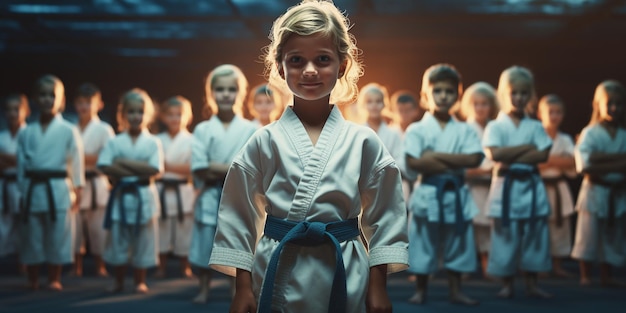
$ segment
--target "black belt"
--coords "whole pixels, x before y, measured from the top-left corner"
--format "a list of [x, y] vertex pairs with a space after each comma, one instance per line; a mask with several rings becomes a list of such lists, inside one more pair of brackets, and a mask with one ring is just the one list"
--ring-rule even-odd
[[99, 175], [98, 171], [92, 170], [87, 170], [85, 173], [85, 178], [89, 180], [91, 184], [91, 209], [96, 211], [97, 207], [97, 196], [96, 179]]
[[559, 183], [565, 181], [565, 177], [561, 176], [556, 177], [543, 178], [544, 186], [554, 188], [555, 192], [555, 206], [556, 222], [556, 226], [560, 228], [563, 224], [562, 210], [563, 212], [561, 197], [562, 195], [559, 187]]
[[142, 208], [143, 204], [139, 188], [142, 186], [147, 186], [151, 183], [151, 179], [144, 179], [140, 180], [127, 182], [119, 182], [115, 185], [110, 194], [107, 205], [104, 222], [104, 229], [110, 229], [112, 222], [112, 214], [114, 201], [118, 195], [119, 196], [118, 200], [120, 215], [123, 224], [127, 224], [126, 212], [126, 208], [124, 204], [123, 197], [124, 195], [132, 193], [136, 196], [138, 203], [137, 214], [135, 222], [135, 232], [138, 232], [142, 217]]
[[443, 210], [444, 195], [446, 191], [451, 191], [455, 193], [455, 229], [458, 234], [462, 233], [464, 229], [463, 205], [461, 202], [461, 196], [460, 191], [464, 183], [464, 179], [462, 175], [450, 174], [438, 174], [436, 175], [430, 175], [422, 177], [421, 183], [433, 186], [435, 186], [437, 190], [437, 197], [439, 208], [439, 222], [444, 224], [444, 208]]
[[165, 194], [167, 189], [171, 189], [175, 191], [176, 195], [177, 205], [177, 214], [179, 222], [183, 222], [184, 214], [183, 210], [182, 199], [180, 191], [180, 186], [190, 183], [187, 179], [181, 179], [163, 178], [158, 180], [162, 185], [159, 195], [161, 206], [161, 218], [166, 221], [167, 217], [167, 214], [165, 198]]
[[8, 187], [10, 183], [15, 183], [17, 180], [17, 174], [15, 173], [5, 173], [1, 176], [4, 181], [3, 186], [3, 195], [2, 199], [3, 207], [3, 212], [1, 212], [5, 215], [7, 215], [10, 213], [10, 209], [8, 201], [8, 194], [9, 192]]
[[609, 208], [607, 216], [607, 226], [612, 229], [614, 227], [616, 219], [616, 202], [619, 191], [626, 191], [626, 182], [623, 181], [619, 182], [607, 182], [600, 178], [589, 175], [587, 175], [590, 181], [594, 184], [609, 188]]
[[27, 223], [30, 214], [32, 193], [35, 185], [40, 184], [45, 184], [47, 193], [48, 207], [51, 220], [56, 222], [56, 205], [51, 183], [51, 179], [66, 178], [67, 176], [67, 171], [61, 170], [27, 170], [24, 175], [31, 180], [27, 190], [26, 200], [23, 219], [24, 223]]
[[497, 173], [498, 176], [504, 176], [504, 183], [502, 191], [502, 226], [507, 228], [510, 224], [510, 203], [511, 189], [513, 181], [521, 181], [532, 180], [532, 200], [530, 216], [530, 220], [534, 220], [536, 213], [536, 185], [538, 182], [538, 168], [528, 169], [508, 169], [499, 169]]

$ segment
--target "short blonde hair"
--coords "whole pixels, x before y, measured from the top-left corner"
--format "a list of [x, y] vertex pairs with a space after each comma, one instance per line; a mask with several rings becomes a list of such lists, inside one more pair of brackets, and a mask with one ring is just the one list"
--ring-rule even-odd
[[345, 72], [338, 79], [337, 84], [330, 94], [330, 102], [339, 105], [351, 104], [355, 101], [358, 93], [357, 81], [363, 73], [362, 66], [358, 58], [360, 53], [353, 35], [349, 31], [350, 25], [348, 20], [331, 1], [311, 0], [306, 0], [288, 9], [286, 13], [282, 15], [274, 21], [269, 37], [272, 42], [266, 48], [265, 57], [266, 73], [271, 88], [285, 92], [289, 90], [286, 83], [280, 74], [278, 68], [283, 56], [283, 46], [292, 34], [303, 36], [310, 36], [316, 34], [327, 36], [332, 39], [337, 49], [338, 54], [342, 62], [346, 62]]
[[176, 96], [171, 97], [161, 103], [159, 107], [159, 114], [165, 114], [170, 107], [178, 106], [181, 107], [181, 126], [188, 127], [192, 121], [193, 117], [191, 102], [186, 98], [177, 94]]
[[510, 88], [512, 84], [525, 83], [529, 86], [531, 93], [530, 99], [526, 106], [526, 107], [533, 106], [537, 102], [537, 98], [534, 83], [534, 77], [531, 71], [525, 67], [517, 66], [511, 66], [503, 71], [500, 76], [497, 90], [497, 94], [502, 110], [508, 113], [511, 109]]
[[270, 120], [273, 121], [277, 119], [281, 115], [284, 108], [283, 100], [280, 92], [271, 89], [267, 83], [263, 83], [254, 87], [252, 94], [248, 98], [247, 105], [247, 109], [250, 114], [255, 118], [258, 114], [254, 108], [255, 99], [257, 95], [265, 95], [272, 99], [275, 105], [275, 107], [270, 114]]
[[496, 118], [499, 112], [499, 105], [496, 94], [496, 90], [488, 83], [484, 82], [476, 82], [468, 87], [465, 91], [462, 98], [459, 112], [461, 118], [466, 120], [474, 117], [474, 107], [472, 103], [472, 97], [476, 94], [480, 94], [484, 96], [489, 100], [490, 110], [489, 115], [489, 119], [492, 120]]
[[117, 108], [117, 112], [116, 117], [119, 131], [124, 131], [128, 129], [128, 122], [125, 116], [125, 111], [130, 101], [139, 101], [144, 104], [144, 109], [142, 125], [143, 128], [147, 128], [152, 120], [155, 112], [153, 101], [145, 90], [138, 88], [134, 88], [124, 93], [120, 100]]
[[42, 87], [46, 84], [51, 84], [54, 86], [55, 94], [55, 102], [54, 106], [58, 108], [58, 112], [64, 111], [65, 107], [66, 98], [65, 97], [65, 90], [63, 82], [56, 76], [51, 74], [47, 74], [38, 78], [35, 82], [33, 92], [33, 96], [36, 97]]
[[369, 83], [362, 87], [358, 94], [357, 103], [358, 119], [365, 120], [366, 111], [365, 102], [365, 98], [367, 94], [374, 93], [382, 96], [384, 106], [381, 113], [384, 117], [392, 118], [393, 113], [390, 108], [390, 103], [388, 91], [386, 87], [380, 84], [376, 83]]
[[243, 116], [243, 107], [247, 93], [248, 86], [248, 82], [242, 70], [237, 66], [230, 64], [222, 64], [213, 69], [207, 76], [205, 83], [205, 89], [206, 103], [210, 111], [208, 115], [216, 114], [218, 111], [218, 107], [213, 96], [212, 88], [217, 78], [228, 76], [233, 76], [237, 79], [238, 92], [233, 106], [233, 110], [238, 116]]

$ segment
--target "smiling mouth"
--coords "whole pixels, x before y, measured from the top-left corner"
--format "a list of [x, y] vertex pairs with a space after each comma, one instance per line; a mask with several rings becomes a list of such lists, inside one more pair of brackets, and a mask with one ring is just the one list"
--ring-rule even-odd
[[321, 83], [301, 83], [300, 85], [305, 88], [315, 88], [322, 85], [321, 84]]

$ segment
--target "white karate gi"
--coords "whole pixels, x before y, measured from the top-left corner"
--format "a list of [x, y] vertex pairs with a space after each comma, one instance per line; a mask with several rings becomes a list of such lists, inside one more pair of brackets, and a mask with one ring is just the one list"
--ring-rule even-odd
[[[574, 204], [571, 192], [566, 178], [572, 178], [576, 175], [575, 170], [563, 172], [560, 168], [545, 168], [541, 170], [541, 175], [544, 181], [551, 209], [551, 213], [549, 219], [549, 224], [551, 255], [554, 257], [566, 257], [570, 255], [572, 247], [571, 228], [571, 216], [574, 212]], [[574, 157], [574, 143], [570, 136], [559, 131], [553, 140], [553, 144], [549, 155], [567, 156]], [[558, 188], [558, 193], [560, 196], [560, 205], [562, 224], [561, 226], [557, 225], [557, 193], [556, 188]]]
[[[484, 253], [489, 252], [491, 241], [490, 235], [491, 229], [491, 218], [488, 217], [489, 207], [487, 201], [490, 186], [491, 174], [487, 174], [483, 177], [478, 177], [468, 180], [467, 184], [472, 196], [473, 201], [475, 202], [479, 212], [474, 217], [473, 221], [474, 227], [474, 232], [476, 245], [478, 252]], [[468, 119], [467, 123], [472, 127], [482, 141], [484, 133], [484, 128], [473, 119]], [[483, 170], [492, 170], [494, 166], [493, 161], [488, 158], [484, 158], [479, 168]]]
[[[20, 196], [17, 184], [17, 168], [13, 167], [5, 169], [0, 178], [0, 257], [15, 253], [18, 246], [18, 232], [19, 220], [18, 220]], [[12, 136], [9, 130], [0, 132], [0, 153], [4, 154], [17, 155], [17, 140], [19, 132], [26, 126], [24, 125], [18, 130], [18, 134]], [[13, 177], [7, 181], [6, 177]]]
[[[30, 124], [18, 134], [18, 180], [21, 195], [27, 198], [32, 178], [27, 177], [27, 172], [36, 171], [67, 171], [67, 178], [52, 178], [48, 180], [52, 190], [53, 203], [49, 202], [46, 183], [33, 184], [28, 217], [28, 222], [20, 226], [20, 261], [27, 265], [47, 262], [53, 264], [64, 264], [73, 262], [74, 214], [70, 209], [75, 200], [74, 188], [84, 186], [84, 164], [83, 143], [77, 128], [57, 114], [50, 122], [44, 132], [39, 121]], [[54, 205], [56, 213], [56, 221], [52, 221], [49, 205]], [[26, 205], [27, 199], [24, 199], [23, 213], [27, 209]]]
[[[163, 183], [157, 182], [157, 188], [159, 191], [159, 197], [164, 192], [164, 207], [162, 204], [159, 221], [159, 253], [173, 252], [175, 256], [187, 256], [189, 252], [194, 218], [193, 215], [193, 206], [195, 199], [195, 195], [192, 183], [190, 177], [184, 176], [171, 172], [165, 171], [162, 178], [166, 180], [172, 179], [179, 182], [177, 187], [172, 187], [168, 188], [163, 191]], [[166, 131], [157, 135], [162, 143], [165, 163], [174, 164], [185, 164], [190, 167], [191, 162], [193, 135], [185, 129], [181, 129], [173, 139]], [[180, 195], [182, 216], [182, 220], [179, 219], [177, 192]], [[185, 179], [187, 183], [182, 183]], [[162, 215], [165, 210], [165, 216]]]
[[[234, 117], [227, 129], [217, 116], [213, 116], [209, 120], [198, 124], [194, 130], [194, 138], [192, 146], [192, 156], [191, 167], [192, 171], [209, 168], [211, 161], [223, 164], [230, 164], [235, 156], [242, 148], [258, 128], [255, 124], [238, 116]], [[189, 262], [198, 267], [208, 269], [217, 222], [218, 209], [222, 192], [222, 185], [205, 186], [201, 182], [200, 186], [201, 190], [195, 205], [195, 222], [193, 227], [191, 247], [189, 255]], [[243, 186], [239, 190], [243, 192]]]
[[[546, 272], [551, 270], [550, 241], [547, 220], [550, 209], [544, 185], [538, 174], [534, 174], [535, 184], [528, 180], [522, 181], [516, 180], [512, 183], [510, 193], [510, 227], [503, 227], [501, 221], [504, 177], [499, 175], [494, 171], [488, 199], [489, 207], [489, 216], [494, 218], [491, 237], [492, 243], [487, 272], [495, 276], [507, 276], [514, 275], [518, 268], [529, 272]], [[483, 139], [484, 148], [497, 147], [510, 147], [528, 144], [533, 144], [540, 151], [551, 148], [552, 142], [539, 121], [527, 117], [522, 119], [517, 127], [506, 113], [500, 112], [496, 120], [488, 122]], [[517, 163], [509, 165], [509, 169], [517, 169], [532, 170], [535, 166], [524, 164]], [[535, 188], [536, 195], [535, 204], [535, 219], [530, 220], [532, 201], [532, 188]], [[496, 162], [496, 169], [505, 168], [504, 164]]]
[[[122, 199], [125, 209], [126, 223], [122, 220], [120, 203], [119, 198], [121, 194], [111, 194], [109, 198], [116, 197], [108, 201], [113, 201], [111, 216], [112, 221], [111, 228], [107, 236], [103, 258], [105, 262], [114, 265], [123, 265], [129, 263], [129, 257], [133, 266], [137, 268], [148, 268], [158, 264], [158, 224], [157, 220], [160, 210], [158, 192], [154, 183], [150, 182], [148, 186], [138, 186], [141, 199], [141, 206], [136, 196], [132, 193], [124, 194]], [[131, 137], [126, 131], [109, 140], [100, 154], [97, 163], [97, 167], [109, 166], [113, 164], [116, 158], [120, 158], [146, 162], [154, 168], [163, 171], [163, 152], [160, 140], [144, 129], [133, 142]], [[137, 181], [138, 177], [124, 177], [120, 182], [128, 182]], [[135, 226], [140, 211], [141, 216], [138, 230]]]
[[[615, 201], [615, 225], [611, 231], [608, 226], [608, 218], [610, 195], [610, 188], [590, 181], [589, 177], [585, 177], [582, 183], [576, 204], [578, 215], [574, 247], [572, 253], [572, 258], [592, 262], [604, 262], [616, 266], [626, 266], [626, 194], [623, 186], [616, 194]], [[611, 137], [604, 127], [598, 124], [585, 127], [581, 133], [575, 152], [577, 172], [581, 172], [590, 165], [589, 158], [594, 153], [626, 153], [626, 129], [618, 128], [615, 137]], [[611, 173], [601, 176], [605, 182], [616, 183], [624, 183], [626, 176], [622, 173]]]
[[[95, 255], [103, 255], [106, 233], [103, 227], [104, 216], [106, 204], [109, 197], [109, 182], [106, 176], [98, 172], [96, 168], [87, 168], [86, 171], [91, 172], [95, 172], [99, 174], [92, 178], [86, 178], [86, 183], [82, 191], [80, 207], [80, 210], [76, 217], [76, 233], [74, 246], [76, 254], [84, 254], [86, 251], [86, 241], [89, 240], [90, 252]], [[97, 116], [92, 118], [86, 126], [81, 132], [82, 139], [84, 144], [85, 155], [98, 155], [105, 145], [107, 141], [115, 136], [114, 130], [109, 124], [100, 120]], [[95, 208], [91, 206], [95, 200]], [[94, 197], [93, 190], [95, 190], [95, 199], [91, 199]]]
[[[227, 177], [219, 213], [218, 227], [211, 262], [213, 268], [229, 275], [235, 275], [236, 267], [252, 272], [253, 290], [258, 299], [271, 253], [279, 242], [262, 234], [266, 214], [282, 219], [298, 222], [306, 220], [324, 223], [359, 218], [363, 237], [368, 241], [369, 254], [359, 237], [340, 243], [346, 273], [347, 299], [347, 312], [364, 312], [369, 267], [388, 263], [388, 272], [395, 272], [406, 268], [407, 260], [406, 214], [400, 182], [400, 171], [376, 134], [369, 128], [345, 121], [337, 107], [333, 108], [314, 147], [305, 129], [291, 107], [287, 107], [282, 116], [277, 122], [257, 132], [242, 152], [235, 159]], [[317, 246], [286, 245], [282, 252], [274, 286], [272, 308], [281, 312], [327, 312], [335, 266], [335, 248], [330, 242]]]
[[[409, 209], [411, 216], [409, 223], [409, 242], [410, 266], [409, 271], [419, 274], [428, 274], [436, 272], [441, 258], [444, 268], [459, 272], [474, 272], [477, 266], [472, 219], [478, 210], [465, 183], [459, 190], [463, 216], [463, 230], [459, 234], [455, 228], [455, 220], [456, 200], [455, 192], [448, 191], [443, 194], [443, 213], [444, 221], [440, 221], [439, 201], [437, 197], [437, 187], [423, 183], [417, 182], [410, 198]], [[420, 158], [425, 151], [454, 154], [468, 154], [483, 153], [478, 136], [474, 130], [466, 123], [451, 118], [443, 129], [433, 115], [427, 112], [419, 122], [411, 124], [407, 130], [404, 143], [406, 155], [415, 158]], [[410, 168], [406, 171], [413, 177], [417, 175], [416, 171]], [[463, 169], [450, 174], [463, 175]], [[421, 175], [422, 181], [425, 176]]]

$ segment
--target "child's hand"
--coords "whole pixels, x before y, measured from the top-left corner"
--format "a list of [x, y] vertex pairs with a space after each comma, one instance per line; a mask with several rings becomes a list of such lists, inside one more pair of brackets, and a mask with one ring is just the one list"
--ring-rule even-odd
[[251, 289], [249, 290], [241, 290], [240, 291], [238, 287], [233, 298], [229, 312], [232, 313], [253, 313], [257, 312], [257, 305], [256, 300], [253, 293]]
[[366, 300], [366, 309], [368, 313], [392, 313], [392, 305], [386, 289], [386, 285], [387, 265], [379, 265], [370, 268], [370, 277]]
[[252, 291], [252, 282], [251, 273], [247, 271], [241, 269], [237, 269], [235, 284], [236, 290], [231, 305], [229, 312], [232, 313], [253, 313], [257, 312], [257, 305], [255, 297]]

